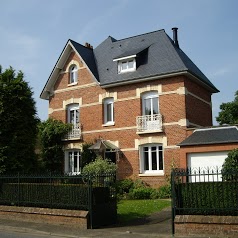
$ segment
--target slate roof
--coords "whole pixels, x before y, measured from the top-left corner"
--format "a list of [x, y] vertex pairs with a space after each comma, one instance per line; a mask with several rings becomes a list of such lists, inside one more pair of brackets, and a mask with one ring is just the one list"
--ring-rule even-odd
[[[189, 58], [181, 49], [174, 44], [172, 39], [166, 34], [164, 30], [160, 30], [128, 38], [120, 40], [110, 37], [110, 36], [98, 46], [94, 50], [95, 57], [101, 86], [109, 86], [116, 83], [120, 83], [156, 76], [160, 76], [173, 73], [185, 72], [189, 72], [210, 88], [211, 92], [220, 92]], [[148, 49], [147, 54], [141, 55], [141, 60], [144, 56], [147, 59], [137, 67], [136, 71], [118, 74], [117, 62], [112, 60], [118, 58], [125, 56], [128, 56], [128, 52], [135, 53], [137, 54], [142, 49]]]
[[[94, 49], [88, 48], [72, 40], [68, 40], [65, 46], [50, 75], [50, 76], [43, 89], [40, 97], [47, 100], [50, 91], [57, 79], [59, 71], [63, 66], [72, 46], [82, 58], [91, 72], [102, 87], [110, 87], [119, 84], [133, 83], [133, 81], [151, 80], [152, 77], [161, 77], [172, 74], [188, 73], [195, 77], [196, 81], [209, 89], [213, 93], [220, 92], [189, 58], [173, 41], [163, 30], [156, 31], [119, 40], [117, 40], [110, 36]], [[137, 68], [135, 71], [118, 74], [118, 62], [114, 60], [116, 59], [132, 55], [136, 55], [137, 63]]]
[[98, 78], [99, 80], [98, 73], [96, 63], [94, 56], [93, 49], [86, 47], [72, 40], [69, 40], [77, 51], [89, 68], [97, 80]]
[[217, 144], [232, 143], [238, 143], [238, 130], [237, 126], [229, 126], [227, 127], [219, 127], [202, 129], [198, 129], [194, 131], [192, 135], [191, 135], [179, 144], [179, 146], [201, 145]]

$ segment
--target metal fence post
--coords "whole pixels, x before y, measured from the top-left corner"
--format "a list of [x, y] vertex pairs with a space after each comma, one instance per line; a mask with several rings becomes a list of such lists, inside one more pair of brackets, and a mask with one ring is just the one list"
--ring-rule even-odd
[[93, 212], [92, 210], [93, 206], [92, 201], [93, 201], [92, 196], [92, 176], [88, 174], [88, 206], [90, 221], [90, 227], [92, 230], [93, 226]]
[[18, 186], [17, 199], [17, 206], [20, 206], [20, 175], [18, 171], [18, 178], [17, 176], [18, 182]]
[[176, 200], [175, 195], [176, 197], [174, 182], [175, 184], [174, 171], [173, 169], [171, 172], [171, 196], [172, 200], [171, 198], [172, 215], [172, 234], [173, 236], [175, 234], [175, 230], [174, 221], [176, 213], [175, 206], [175, 198]]

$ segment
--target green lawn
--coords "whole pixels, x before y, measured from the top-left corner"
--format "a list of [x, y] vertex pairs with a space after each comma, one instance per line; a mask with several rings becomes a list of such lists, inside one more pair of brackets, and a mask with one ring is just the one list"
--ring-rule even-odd
[[155, 212], [161, 211], [162, 209], [171, 205], [171, 201], [167, 200], [154, 199], [150, 200], [122, 200], [117, 203], [118, 207], [117, 211], [118, 215], [118, 219], [120, 223], [124, 223], [135, 219], [144, 217], [151, 214]]

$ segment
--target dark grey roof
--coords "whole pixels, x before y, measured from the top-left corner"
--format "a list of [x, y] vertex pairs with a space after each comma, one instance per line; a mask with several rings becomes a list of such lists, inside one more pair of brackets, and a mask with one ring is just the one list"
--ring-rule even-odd
[[[164, 30], [160, 30], [128, 38], [120, 40], [110, 37], [110, 36], [98, 46], [94, 49], [94, 53], [101, 86], [109, 86], [117, 83], [121, 83], [134, 80], [152, 77], [153, 76], [160, 76], [173, 73], [188, 72], [197, 77], [199, 81], [204, 83], [209, 87], [212, 92], [219, 92], [216, 88], [209, 80], [189, 58], [183, 51], [174, 44], [172, 39], [166, 34]], [[141, 62], [137, 68], [136, 71], [118, 74], [117, 62], [113, 61], [114, 59], [125, 56], [130, 52], [139, 53], [138, 49], [144, 49], [148, 48], [147, 52], [138, 57], [140, 62]], [[146, 60], [142, 60], [143, 56]]]
[[149, 47], [150, 46], [145, 46], [147, 47], [143, 47], [127, 51], [126, 51], [118, 56], [113, 59], [118, 59], [124, 57], [135, 55], [137, 55]]
[[179, 144], [179, 146], [201, 145], [214, 144], [233, 143], [238, 143], [238, 128], [235, 126], [230, 126], [228, 127], [221, 127], [202, 129], [198, 129], [194, 131], [192, 135], [191, 135]]
[[89, 68], [97, 80], [99, 80], [97, 68], [95, 60], [94, 55], [93, 49], [86, 47], [72, 40], [69, 40], [77, 51]]

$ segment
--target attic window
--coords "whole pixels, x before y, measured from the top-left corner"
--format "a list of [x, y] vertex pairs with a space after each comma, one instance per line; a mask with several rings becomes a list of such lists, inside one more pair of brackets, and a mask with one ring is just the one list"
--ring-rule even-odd
[[70, 84], [74, 84], [77, 83], [78, 70], [76, 65], [72, 65], [70, 68], [69, 73], [70, 71], [70, 75], [69, 82]]
[[118, 72], [119, 74], [122, 73], [134, 71], [136, 70], [136, 55], [132, 55], [134, 56], [125, 57], [117, 59], [115, 59], [113, 60], [118, 62]]

